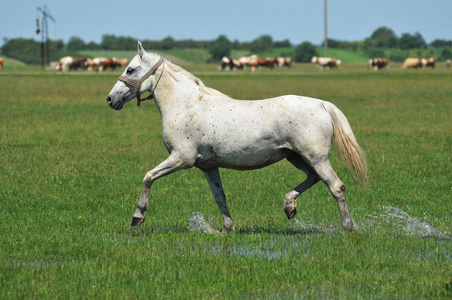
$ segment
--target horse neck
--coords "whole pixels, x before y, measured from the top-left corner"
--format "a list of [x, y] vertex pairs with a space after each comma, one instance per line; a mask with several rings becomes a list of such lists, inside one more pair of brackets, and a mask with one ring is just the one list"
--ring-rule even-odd
[[154, 91], [154, 96], [155, 102], [162, 116], [169, 115], [173, 112], [180, 111], [180, 109], [189, 110], [193, 105], [194, 99], [199, 98], [202, 93], [201, 92], [197, 83], [197, 79], [195, 77], [191, 78], [183, 72], [176, 71], [171, 67], [169, 62], [165, 61], [164, 66], [160, 72], [153, 77], [155, 90]]

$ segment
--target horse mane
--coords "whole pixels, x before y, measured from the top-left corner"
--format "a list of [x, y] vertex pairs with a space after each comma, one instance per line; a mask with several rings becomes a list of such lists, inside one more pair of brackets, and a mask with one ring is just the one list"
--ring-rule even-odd
[[226, 95], [215, 89], [206, 86], [202, 81], [191, 73], [179, 66], [174, 64], [168, 60], [164, 59], [165, 64], [165, 68], [169, 75], [175, 79], [177, 81], [181, 81], [180, 76], [183, 76], [194, 82], [198, 87], [201, 93], [207, 95], [213, 96], [217, 96], [230, 97]]

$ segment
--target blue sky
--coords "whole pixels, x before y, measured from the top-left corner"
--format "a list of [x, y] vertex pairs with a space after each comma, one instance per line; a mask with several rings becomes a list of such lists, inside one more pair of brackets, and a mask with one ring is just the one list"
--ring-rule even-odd
[[[128, 36], [143, 40], [160, 40], [169, 36], [177, 39], [213, 40], [221, 34], [226, 35], [230, 40], [251, 41], [264, 34], [269, 34], [277, 42], [288, 38], [295, 46], [306, 40], [319, 45], [324, 35], [323, 10], [324, 0], [280, 0], [276, 1], [238, 0], [221, 1], [211, 0], [88, 0], [69, 1], [63, 0], [14, 0], [2, 2], [0, 22], [0, 46], [5, 38], [33, 38], [39, 41], [41, 37], [35, 33], [37, 17], [41, 18], [41, 14], [36, 11], [45, 4], [57, 22], [49, 22], [49, 38], [54, 39], [61, 39], [67, 42], [71, 36], [81, 37], [85, 42], [93, 41], [99, 44], [103, 34], [113, 34], [117, 36]], [[420, 33], [428, 44], [436, 39], [452, 40], [452, 0], [433, 0], [429, 1], [413, 0], [328, 0], [328, 36], [333, 39], [351, 41], [362, 40], [371, 35], [374, 30], [381, 26], [389, 27], [400, 37], [402, 33]]]

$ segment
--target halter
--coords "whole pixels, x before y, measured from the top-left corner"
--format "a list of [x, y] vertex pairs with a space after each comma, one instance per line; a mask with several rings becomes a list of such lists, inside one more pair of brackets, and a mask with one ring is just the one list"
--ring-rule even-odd
[[138, 80], [124, 77], [125, 76], [121, 76], [120, 75], [119, 80], [125, 83], [135, 90], [137, 95], [137, 104], [138, 108], [140, 106], [140, 102], [154, 98], [153, 97], [153, 92], [155, 91], [156, 85], [155, 86], [153, 90], [149, 96], [143, 99], [141, 99], [141, 94], [140, 90], [141, 88], [141, 84], [152, 75], [155, 73], [155, 72], [164, 61], [161, 57], [158, 62], [144, 75], [139, 79]]

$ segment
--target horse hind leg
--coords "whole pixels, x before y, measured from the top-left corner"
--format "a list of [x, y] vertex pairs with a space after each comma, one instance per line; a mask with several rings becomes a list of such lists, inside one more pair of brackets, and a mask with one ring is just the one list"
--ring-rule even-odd
[[319, 176], [322, 181], [326, 184], [334, 198], [336, 199], [342, 220], [342, 224], [345, 229], [352, 231], [357, 231], [358, 228], [351, 215], [349, 209], [345, 193], [345, 186], [342, 182], [338, 177], [332, 168], [329, 160], [325, 160], [313, 166], [316, 172]]
[[286, 158], [293, 165], [300, 170], [301, 170], [307, 175], [307, 179], [291, 191], [285, 195], [284, 202], [284, 210], [288, 219], [293, 218], [297, 212], [296, 208], [297, 204], [297, 197], [302, 193], [317, 183], [320, 179], [316, 172], [306, 163], [302, 157], [294, 153]]
[[218, 168], [212, 168], [214, 169], [202, 170], [208, 182], [216, 202], [222, 214], [223, 218], [223, 228], [222, 233], [235, 232], [235, 227], [227, 207], [226, 202], [226, 197], [223, 189], [219, 172]]

